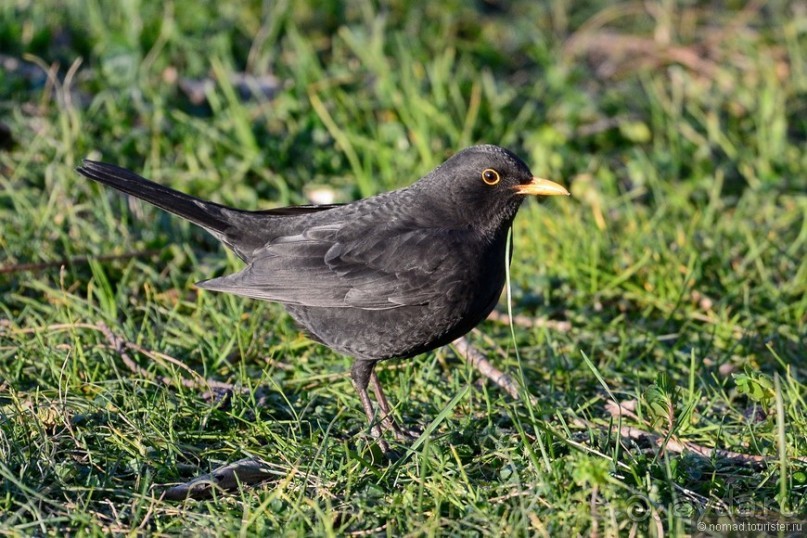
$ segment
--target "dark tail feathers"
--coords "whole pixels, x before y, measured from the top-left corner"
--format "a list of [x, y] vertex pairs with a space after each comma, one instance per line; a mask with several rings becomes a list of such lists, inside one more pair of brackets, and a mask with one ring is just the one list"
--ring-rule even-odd
[[82, 166], [75, 169], [81, 174], [91, 179], [110, 186], [125, 193], [148, 202], [160, 208], [184, 218], [204, 228], [234, 251], [239, 256], [246, 260], [252, 250], [261, 246], [260, 227], [255, 226], [255, 217], [248, 212], [230, 208], [219, 204], [202, 200], [158, 184], [144, 178], [126, 169], [114, 165], [85, 159]]
[[224, 233], [231, 225], [228, 219], [228, 214], [237, 211], [215, 203], [207, 202], [150, 181], [126, 169], [114, 165], [85, 159], [82, 166], [78, 167], [76, 171], [88, 178], [110, 186], [120, 191], [146, 201], [160, 208], [184, 218], [204, 228], [217, 235]]

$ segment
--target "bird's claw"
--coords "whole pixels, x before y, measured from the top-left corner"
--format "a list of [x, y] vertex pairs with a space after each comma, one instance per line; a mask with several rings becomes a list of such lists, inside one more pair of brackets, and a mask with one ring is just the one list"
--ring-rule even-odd
[[390, 429], [398, 442], [412, 442], [419, 438], [422, 433], [423, 432], [416, 429], [408, 429], [399, 427], [397, 424], [393, 423]]

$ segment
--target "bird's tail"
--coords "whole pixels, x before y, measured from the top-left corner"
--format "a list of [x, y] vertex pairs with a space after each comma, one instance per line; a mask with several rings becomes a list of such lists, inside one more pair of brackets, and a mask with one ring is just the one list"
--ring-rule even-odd
[[81, 174], [88, 178], [110, 186], [125, 193], [146, 201], [160, 208], [184, 218], [204, 228], [235, 251], [240, 256], [244, 257], [243, 251], [258, 246], [259, 238], [253, 236], [256, 230], [244, 229], [244, 221], [249, 219], [249, 212], [241, 211], [211, 202], [205, 201], [158, 184], [144, 178], [126, 169], [114, 165], [85, 159], [82, 165], [76, 169]]
[[110, 186], [120, 191], [146, 201], [158, 207], [182, 217], [213, 232], [225, 232], [230, 226], [226, 213], [233, 210], [211, 202], [207, 202], [150, 181], [126, 169], [113, 165], [84, 159], [82, 166], [76, 169], [79, 173], [91, 179]]

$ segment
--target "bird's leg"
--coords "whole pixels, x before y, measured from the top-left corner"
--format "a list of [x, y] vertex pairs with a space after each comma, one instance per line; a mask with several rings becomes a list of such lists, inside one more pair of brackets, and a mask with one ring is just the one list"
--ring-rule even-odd
[[392, 409], [383, 391], [376, 372], [373, 370], [370, 376], [370, 382], [372, 385], [375, 396], [382, 413], [382, 419], [385, 429], [392, 431], [398, 441], [412, 440], [418, 437], [418, 433], [403, 429], [397, 425], [392, 415]]
[[[360, 399], [361, 403], [369, 422], [371, 435], [375, 438], [382, 452], [387, 453], [389, 450], [389, 445], [383, 438], [383, 433], [381, 428], [375, 420], [375, 412], [367, 391], [367, 389], [370, 379], [374, 377], [373, 369], [375, 365], [375, 361], [356, 360], [351, 367], [351, 377]], [[376, 382], [373, 386], [377, 386]]]

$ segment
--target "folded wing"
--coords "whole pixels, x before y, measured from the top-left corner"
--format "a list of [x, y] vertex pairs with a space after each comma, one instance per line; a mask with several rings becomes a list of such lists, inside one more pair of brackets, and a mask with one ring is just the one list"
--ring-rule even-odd
[[361, 235], [350, 233], [350, 226], [327, 224], [308, 228], [300, 234], [278, 237], [256, 254], [251, 263], [241, 272], [200, 283], [199, 287], [288, 304], [328, 308], [351, 307], [370, 310], [383, 310], [415, 305], [424, 305], [451, 290], [452, 280], [463, 274], [455, 268], [461, 264], [462, 239], [461, 232], [417, 227], [379, 230]]

